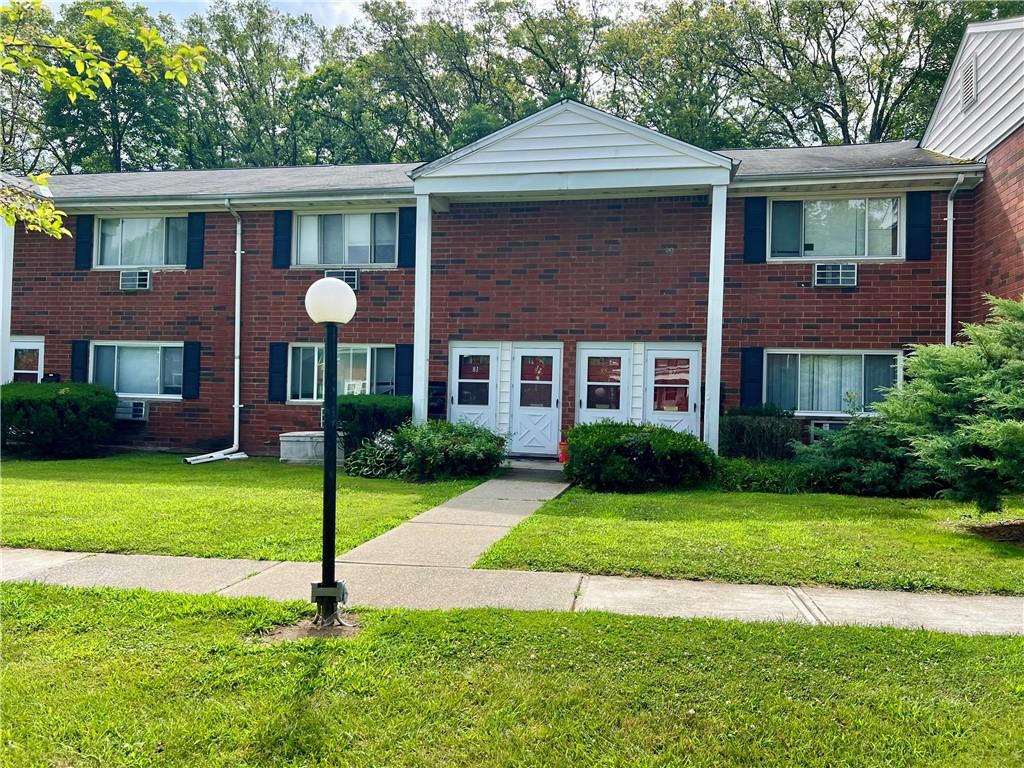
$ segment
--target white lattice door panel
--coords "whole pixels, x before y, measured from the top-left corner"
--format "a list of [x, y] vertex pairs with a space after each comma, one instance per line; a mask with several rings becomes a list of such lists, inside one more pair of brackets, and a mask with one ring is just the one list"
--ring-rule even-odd
[[513, 353], [512, 368], [512, 397], [510, 453], [529, 455], [552, 456], [557, 454], [560, 431], [561, 380], [562, 362], [561, 350], [556, 348], [516, 348]]
[[492, 347], [455, 347], [450, 351], [450, 382], [449, 419], [454, 423], [469, 423], [495, 431], [497, 427], [497, 380], [498, 376], [497, 349]]

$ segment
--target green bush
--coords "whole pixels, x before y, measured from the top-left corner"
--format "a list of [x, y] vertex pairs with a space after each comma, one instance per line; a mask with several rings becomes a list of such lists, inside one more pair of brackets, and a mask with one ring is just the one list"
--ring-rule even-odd
[[40, 457], [80, 457], [94, 454], [98, 445], [113, 433], [117, 403], [117, 397], [113, 390], [98, 385], [78, 383], [38, 383], [16, 382], [0, 386], [0, 409], [2, 413], [2, 447]]
[[339, 396], [337, 418], [345, 433], [345, 448], [348, 453], [362, 446], [365, 440], [384, 430], [392, 430], [411, 419], [412, 411], [412, 397], [391, 395], [365, 394]]
[[596, 490], [635, 492], [657, 488], [693, 488], [705, 482], [714, 474], [716, 458], [710, 449], [695, 436], [661, 427], [601, 422], [595, 424], [579, 425], [569, 430], [567, 437], [569, 459], [564, 471], [570, 480], [584, 487]]
[[802, 435], [802, 424], [789, 412], [769, 406], [759, 408], [733, 409], [723, 416], [720, 423], [720, 455], [730, 458], [746, 458], [760, 460], [793, 458], [792, 442], [799, 441]]
[[723, 491], [793, 494], [806, 492], [811, 489], [809, 474], [806, 468], [790, 460], [753, 460], [745, 458], [724, 458], [719, 461], [716, 484]]
[[350, 475], [355, 476], [380, 478], [385, 477], [398, 477], [401, 466], [400, 457], [396, 444], [394, 431], [386, 430], [377, 433], [374, 437], [366, 439], [360, 447], [345, 458], [345, 472]]
[[796, 445], [795, 462], [807, 472], [810, 485], [816, 491], [866, 496], [908, 497], [933, 495], [941, 488], [933, 474], [915, 455], [910, 444], [882, 418], [870, 417], [853, 418], [846, 427], [838, 431], [816, 430], [814, 442], [808, 445]]
[[395, 432], [395, 441], [400, 463], [400, 474], [407, 479], [424, 481], [439, 478], [455, 478], [481, 476], [493, 473], [506, 458], [505, 439], [486, 429], [469, 424], [453, 424], [447, 421], [430, 421], [419, 425], [405, 424]]

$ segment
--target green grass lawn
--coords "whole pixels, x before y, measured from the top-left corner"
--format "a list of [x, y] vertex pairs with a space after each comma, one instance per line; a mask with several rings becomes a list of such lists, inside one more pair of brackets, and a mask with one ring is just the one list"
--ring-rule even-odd
[[1024, 761], [1024, 643], [1018, 638], [966, 637], [915, 631], [656, 619], [598, 614], [532, 614], [501, 611], [367, 612], [360, 615], [366, 629], [355, 638], [263, 645], [247, 636], [308, 610], [299, 604], [26, 585], [4, 585], [2, 764], [7, 768], [27, 766], [545, 766], [760, 766], [1006, 768]]
[[[322, 467], [285, 465], [273, 459], [259, 458], [194, 465], [183, 465], [180, 455], [132, 454], [99, 459], [64, 461], [4, 461], [0, 467], [3, 509], [2, 542], [8, 546], [66, 550], [155, 553], [209, 557], [303, 560], [312, 562], [320, 558], [322, 485]], [[337, 552], [342, 553], [473, 486], [474, 480], [421, 484], [338, 476]]]
[[[541, 508], [486, 553], [476, 567], [545, 570], [783, 584], [828, 584], [849, 587], [1024, 594], [1024, 546], [987, 540], [958, 527], [968, 507], [941, 501], [878, 499], [817, 494], [793, 496], [702, 491], [628, 495], [595, 493], [574, 489]], [[1006, 511], [1006, 518], [1024, 518], [1024, 506], [1018, 498]]]

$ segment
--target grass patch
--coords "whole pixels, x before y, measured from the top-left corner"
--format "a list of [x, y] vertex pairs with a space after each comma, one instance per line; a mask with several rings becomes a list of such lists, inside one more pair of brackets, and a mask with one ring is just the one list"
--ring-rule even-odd
[[[783, 495], [702, 491], [626, 495], [594, 493], [575, 489], [548, 503], [485, 553], [476, 567], [545, 570], [779, 584], [825, 584], [864, 588], [1024, 594], [1024, 547], [1012, 543], [987, 540], [962, 528], [961, 518], [970, 508], [944, 501], [882, 499], [819, 494]], [[1010, 502], [1005, 513], [1008, 518], [1023, 516], [1020, 499]]]
[[[2, 465], [3, 517], [2, 541], [5, 545], [57, 550], [150, 553], [212, 557], [316, 561], [320, 558], [322, 485], [322, 467], [280, 464], [277, 460], [262, 458], [188, 466], [177, 456], [162, 454], [132, 454], [99, 459], [64, 461], [4, 461]], [[339, 476], [337, 548], [339, 554], [383, 533], [411, 517], [474, 486], [476, 481], [455, 481], [424, 484]]]
[[544, 614], [486, 610], [442, 612], [363, 612], [364, 631], [353, 638], [267, 645], [246, 641], [247, 633], [299, 618], [304, 605], [110, 590], [75, 590], [38, 585], [4, 585], [3, 763], [6, 768], [41, 765], [164, 766], [626, 766], [945, 766], [1018, 766], [1024, 758], [1019, 724], [1024, 720], [1024, 643], [1014, 638], [966, 637], [915, 631], [656, 619], [595, 614]]

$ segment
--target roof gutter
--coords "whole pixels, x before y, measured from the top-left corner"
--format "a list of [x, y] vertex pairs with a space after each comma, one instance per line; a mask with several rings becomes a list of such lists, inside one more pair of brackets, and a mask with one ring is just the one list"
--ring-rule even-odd
[[[387, 189], [341, 190], [334, 192], [319, 191], [306, 193], [247, 193], [230, 195], [233, 209], [239, 206], [275, 205], [293, 203], [373, 203], [383, 199], [413, 197], [413, 187]], [[199, 204], [209, 204], [225, 200], [224, 193], [195, 193], [186, 195], [94, 196], [54, 196], [54, 202], [64, 207], [83, 210], [136, 206], [187, 207]]]
[[184, 459], [185, 464], [194, 464], [205, 463], [223, 459], [234, 460], [248, 458], [247, 454], [239, 451], [240, 443], [240, 411], [242, 407], [240, 400], [240, 357], [242, 258], [242, 218], [233, 207], [230, 199], [225, 197], [223, 205], [234, 218], [236, 225], [235, 250], [234, 324], [233, 379], [233, 443], [229, 448]]
[[899, 182], [918, 180], [930, 181], [947, 179], [952, 180], [960, 178], [966, 181], [968, 175], [980, 178], [986, 167], [984, 163], [972, 163], [928, 168], [917, 167], [911, 168], [856, 171], [823, 171], [794, 174], [754, 174], [736, 179], [730, 186], [739, 189], [751, 187], [769, 186], [787, 183], [819, 184], [823, 181], [841, 182], [878, 181], [889, 180]]
[[946, 259], [945, 290], [945, 346], [951, 346], [953, 338], [953, 294], [954, 220], [954, 198], [964, 181], [964, 175], [960, 174], [947, 196], [946, 227]]

